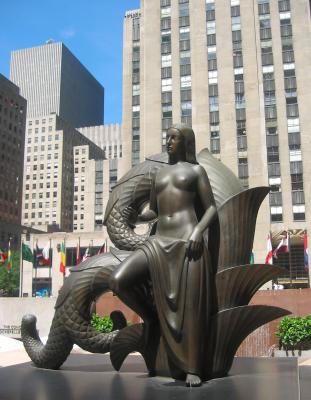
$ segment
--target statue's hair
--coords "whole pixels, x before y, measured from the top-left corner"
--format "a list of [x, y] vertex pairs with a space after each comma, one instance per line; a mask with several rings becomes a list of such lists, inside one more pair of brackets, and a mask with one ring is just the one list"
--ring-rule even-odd
[[191, 127], [190, 127], [185, 124], [174, 124], [168, 129], [174, 129], [181, 133], [184, 139], [185, 148], [186, 154], [186, 161], [193, 164], [198, 164], [196, 157], [195, 135], [194, 132]]

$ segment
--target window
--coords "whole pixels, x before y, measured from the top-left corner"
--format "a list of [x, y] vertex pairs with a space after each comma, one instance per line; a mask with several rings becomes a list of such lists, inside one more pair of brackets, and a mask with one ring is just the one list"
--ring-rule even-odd
[[[180, 65], [190, 64], [190, 51], [181, 51], [180, 54]], [[171, 55], [169, 56], [171, 57]], [[171, 58], [169, 59], [171, 60]]]
[[287, 119], [288, 132], [290, 133], [295, 132], [299, 132], [300, 128], [299, 122], [299, 118], [289, 118], [291, 119]]
[[305, 220], [305, 205], [293, 205], [293, 214], [294, 220]]
[[190, 102], [181, 102], [181, 106], [182, 116], [190, 116], [192, 112], [192, 103]]
[[214, 21], [211, 21], [207, 22], [207, 33], [208, 35], [215, 34], [216, 32], [216, 22]]
[[275, 206], [270, 208], [271, 217], [271, 221], [274, 222], [281, 222], [283, 218], [282, 215], [282, 206]]
[[298, 161], [302, 161], [302, 159], [301, 150], [290, 150], [290, 162]]
[[164, 18], [170, 16], [171, 10], [171, 9], [172, 8], [168, 7], [163, 8], [165, 7], [161, 8], [161, 18]]
[[240, 16], [236, 16], [231, 18], [232, 27], [232, 31], [237, 31], [241, 29], [241, 25]]
[[303, 190], [303, 174], [291, 174], [291, 187], [292, 191], [294, 191]]
[[170, 78], [168, 79], [162, 79], [162, 92], [164, 92], [171, 91], [172, 89], [172, 79]]
[[258, 0], [258, 14], [261, 15], [265, 14], [269, 14], [270, 12], [269, 0]]
[[191, 87], [191, 76], [183, 76], [180, 78], [180, 82], [181, 88], [190, 87]]
[[278, 146], [274, 146], [272, 147], [268, 147], [267, 150], [267, 159], [268, 163], [275, 162], [279, 162], [279, 151]]
[[[161, 68], [166, 67], [171, 67], [172, 63], [172, 58], [171, 54], [167, 55], [162, 55], [161, 65], [163, 67]], [[135, 94], [139, 94], [139, 85], [135, 85], [136, 86], [138, 86], [138, 93]], [[133, 86], [133, 94], [134, 96], [134, 84]]]
[[209, 84], [217, 84], [218, 80], [218, 74], [217, 70], [215, 71], [209, 71], [208, 74], [208, 80]]
[[219, 109], [219, 100], [218, 96], [210, 96], [209, 99], [209, 107], [211, 112], [214, 111], [218, 111]]

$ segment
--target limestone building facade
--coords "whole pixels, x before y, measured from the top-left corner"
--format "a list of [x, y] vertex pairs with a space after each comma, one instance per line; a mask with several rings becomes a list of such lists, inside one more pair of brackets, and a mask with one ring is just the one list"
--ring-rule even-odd
[[[73, 231], [74, 206], [75, 180], [74, 158], [75, 146], [84, 146], [78, 164], [85, 165], [89, 159], [104, 160], [104, 152], [97, 146], [65, 121], [55, 114], [51, 114], [46, 116], [27, 119], [27, 126], [25, 152], [25, 172], [24, 176], [22, 221], [24, 225], [47, 231], [49, 225], [63, 231]], [[80, 181], [79, 191], [80, 197], [85, 197], [87, 179], [84, 170], [80, 167], [79, 183]]]
[[[124, 19], [123, 84], [123, 151], [132, 154], [132, 165], [136, 164], [147, 156], [164, 150], [166, 129], [173, 123], [184, 122], [192, 126], [196, 134], [198, 151], [206, 147], [219, 159], [235, 172], [245, 188], [263, 185], [270, 186], [271, 192], [261, 207], [258, 218], [254, 249], [255, 262], [264, 262], [266, 253], [266, 236], [271, 230], [274, 247], [278, 244], [284, 231], [290, 231], [292, 248], [292, 263], [290, 268], [288, 254], [284, 259], [284, 265], [291, 269], [298, 287], [308, 285], [308, 272], [304, 271], [302, 239], [305, 230], [311, 235], [311, 144], [309, 132], [311, 124], [311, 82], [309, 78], [311, 63], [311, 38], [310, 5], [308, 0], [157, 0], [153, 1], [141, 0], [141, 9], [127, 12]], [[293, 283], [286, 280], [285, 285]]]

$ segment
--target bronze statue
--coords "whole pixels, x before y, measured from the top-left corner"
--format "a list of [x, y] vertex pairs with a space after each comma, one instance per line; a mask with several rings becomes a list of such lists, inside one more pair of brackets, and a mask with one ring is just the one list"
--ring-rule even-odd
[[[249, 306], [249, 301], [262, 284], [283, 272], [278, 266], [267, 266], [260, 264], [248, 265], [252, 248], [258, 209], [270, 188], [260, 187], [244, 190], [237, 179], [227, 167], [217, 160], [204, 148], [196, 158], [194, 132], [186, 125], [175, 125], [167, 132], [167, 154], [153, 156], [134, 168], [120, 180], [112, 192], [106, 209], [105, 220], [110, 237], [119, 250], [114, 249], [111, 254], [96, 256], [76, 267], [65, 282], [57, 301], [55, 314], [47, 344], [43, 346], [35, 330], [35, 316], [25, 316], [22, 322], [22, 337], [26, 350], [36, 365], [45, 368], [59, 368], [69, 354], [74, 343], [91, 352], [110, 352], [111, 363], [118, 370], [126, 357], [132, 351], [139, 351], [143, 356], [150, 374], [168, 376], [185, 381], [188, 386], [199, 386], [203, 381], [226, 375], [231, 367], [235, 352], [245, 337], [259, 326], [273, 319], [288, 314], [287, 310], [268, 306]], [[91, 302], [102, 293], [110, 289], [142, 317], [143, 323], [126, 327], [120, 314], [114, 315], [116, 330], [111, 334], [97, 334], [89, 325], [89, 311]], [[151, 222], [149, 234], [140, 236], [133, 232], [137, 221]]]
[[[169, 163], [156, 174], [152, 187], [149, 216], [151, 220], [157, 218], [156, 231], [143, 245], [126, 259], [111, 276], [110, 286], [120, 299], [140, 315], [145, 324], [146, 345], [154, 324], [159, 323], [162, 337], [172, 362], [187, 374], [186, 384], [190, 386], [200, 385], [205, 353], [202, 349], [208, 341], [208, 336], [211, 312], [213, 266], [208, 247], [203, 245], [203, 234], [216, 218], [217, 213], [212, 191], [206, 172], [197, 162], [195, 150], [195, 138], [192, 129], [181, 125], [175, 125], [167, 131], [167, 148]], [[151, 278], [156, 310], [151, 307], [144, 297], [132, 294], [132, 287]]]

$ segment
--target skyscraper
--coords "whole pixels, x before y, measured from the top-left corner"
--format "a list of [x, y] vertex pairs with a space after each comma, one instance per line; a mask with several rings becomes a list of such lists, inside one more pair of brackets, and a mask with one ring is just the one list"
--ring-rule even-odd
[[[148, 155], [163, 150], [167, 128], [173, 123], [184, 122], [192, 126], [196, 134], [198, 151], [205, 147], [237, 174], [245, 188], [262, 185], [270, 185], [271, 193], [261, 208], [258, 218], [254, 249], [256, 262], [264, 262], [266, 237], [271, 229], [275, 245], [279, 242], [283, 232], [289, 230], [292, 238], [292, 273], [298, 281], [306, 283], [307, 273], [303, 272], [303, 254], [302, 239], [305, 228], [311, 234], [311, 163], [310, 159], [311, 143], [308, 130], [311, 123], [311, 82], [309, 78], [311, 63], [310, 1], [276, 0], [160, 0], [152, 1], [141, 0], [141, 9], [127, 12], [124, 19], [123, 118], [123, 152], [132, 151], [132, 166]], [[283, 264], [289, 267], [290, 261], [286, 257]]]
[[[80, 162], [82, 166], [90, 159], [104, 159], [104, 151], [55, 114], [50, 114], [49, 116], [27, 119], [27, 136], [25, 150], [26, 164], [25, 162], [23, 213], [22, 220], [24, 225], [35, 227], [46, 231], [49, 225], [54, 225], [64, 231], [73, 231], [74, 206], [74, 193], [79, 190], [75, 180], [75, 169], [74, 152], [75, 146], [84, 146]], [[80, 174], [80, 183], [79, 194], [84, 198], [85, 194], [86, 176], [84, 172]]]
[[[73, 230], [74, 189], [74, 146], [85, 145], [88, 150], [88, 156], [92, 159], [104, 159], [104, 152], [74, 128], [83, 126], [98, 125], [103, 124], [104, 89], [99, 83], [71, 52], [61, 43], [48, 43], [42, 46], [12, 52], [10, 71], [11, 79], [20, 85], [21, 91], [28, 100], [25, 157], [24, 192], [22, 221], [26, 226], [37, 227], [44, 230], [48, 229], [48, 225], [53, 225], [64, 231], [69, 231]], [[86, 180], [85, 175], [81, 174], [81, 180]], [[86, 158], [82, 157], [82, 163], [86, 162]], [[80, 191], [84, 191], [83, 183]]]
[[104, 88], [69, 50], [63, 43], [49, 43], [42, 46], [13, 51], [11, 57], [10, 78], [16, 85], [20, 87], [21, 95], [25, 97], [28, 103], [27, 118], [32, 118], [46, 116], [52, 113], [56, 114], [66, 121], [73, 127], [90, 126], [103, 124], [104, 118]]
[[26, 109], [26, 100], [20, 95], [18, 87], [0, 74], [0, 180], [1, 184], [0, 193], [0, 249], [7, 248], [9, 240], [12, 237], [12, 245], [15, 247], [19, 241], [19, 236], [21, 232], [21, 216], [22, 194], [23, 170], [25, 133]]

